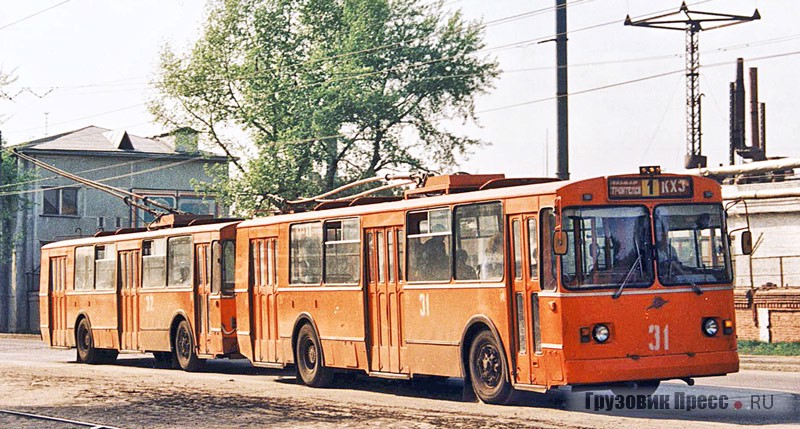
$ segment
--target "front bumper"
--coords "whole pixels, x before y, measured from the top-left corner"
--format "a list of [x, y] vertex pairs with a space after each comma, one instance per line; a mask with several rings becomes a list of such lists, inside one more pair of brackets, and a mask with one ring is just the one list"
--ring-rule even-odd
[[565, 360], [564, 364], [565, 382], [569, 384], [592, 384], [644, 380], [656, 380], [708, 376], [739, 372], [739, 360], [737, 351], [721, 351], [690, 354], [647, 356], [604, 359], [572, 360]]

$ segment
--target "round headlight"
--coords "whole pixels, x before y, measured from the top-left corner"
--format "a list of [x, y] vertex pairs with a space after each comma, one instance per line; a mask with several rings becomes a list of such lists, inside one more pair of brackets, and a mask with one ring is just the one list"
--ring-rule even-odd
[[610, 335], [610, 332], [607, 326], [602, 324], [598, 324], [594, 326], [592, 333], [595, 340], [599, 343], [603, 343], [607, 341]]
[[704, 334], [711, 337], [717, 334], [719, 330], [719, 326], [717, 321], [713, 318], [704, 319], [702, 327]]

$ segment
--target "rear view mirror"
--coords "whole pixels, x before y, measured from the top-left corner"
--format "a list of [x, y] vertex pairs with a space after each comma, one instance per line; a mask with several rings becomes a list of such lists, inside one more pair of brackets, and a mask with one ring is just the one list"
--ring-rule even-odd
[[747, 230], [742, 232], [741, 239], [741, 246], [742, 254], [747, 255], [751, 255], [753, 248], [752, 239], [752, 235], [751, 231]]
[[555, 231], [553, 237], [553, 250], [555, 254], [560, 255], [565, 255], [567, 252], [567, 234], [563, 231]]

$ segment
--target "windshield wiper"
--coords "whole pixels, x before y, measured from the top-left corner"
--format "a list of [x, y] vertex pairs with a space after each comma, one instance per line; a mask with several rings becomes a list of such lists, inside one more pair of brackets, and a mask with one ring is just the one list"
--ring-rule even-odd
[[621, 295], [623, 290], [628, 283], [633, 274], [637, 267], [639, 268], [639, 273], [640, 277], [644, 277], [643, 276], [642, 255], [637, 241], [633, 241], [636, 247], [637, 253], [637, 258], [634, 263], [628, 271], [624, 279], [619, 288], [612, 296], [613, 299], [618, 299]]
[[[679, 263], [670, 260], [670, 264], [674, 264], [674, 266], [680, 275], [684, 276], [689, 283], [692, 287], [693, 291], [698, 295], [702, 295], [703, 291], [689, 276], [684, 270]], [[670, 268], [671, 270], [671, 265]]]

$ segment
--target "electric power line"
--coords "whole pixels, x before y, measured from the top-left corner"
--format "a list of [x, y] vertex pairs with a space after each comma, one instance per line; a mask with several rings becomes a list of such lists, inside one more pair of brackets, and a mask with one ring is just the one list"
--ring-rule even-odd
[[24, 17], [10, 23], [4, 25], [0, 27], [0, 31], [1, 31], [14, 25], [34, 17], [38, 15], [70, 2], [72, 0], [65, 0], [61, 2], [27, 16]]

